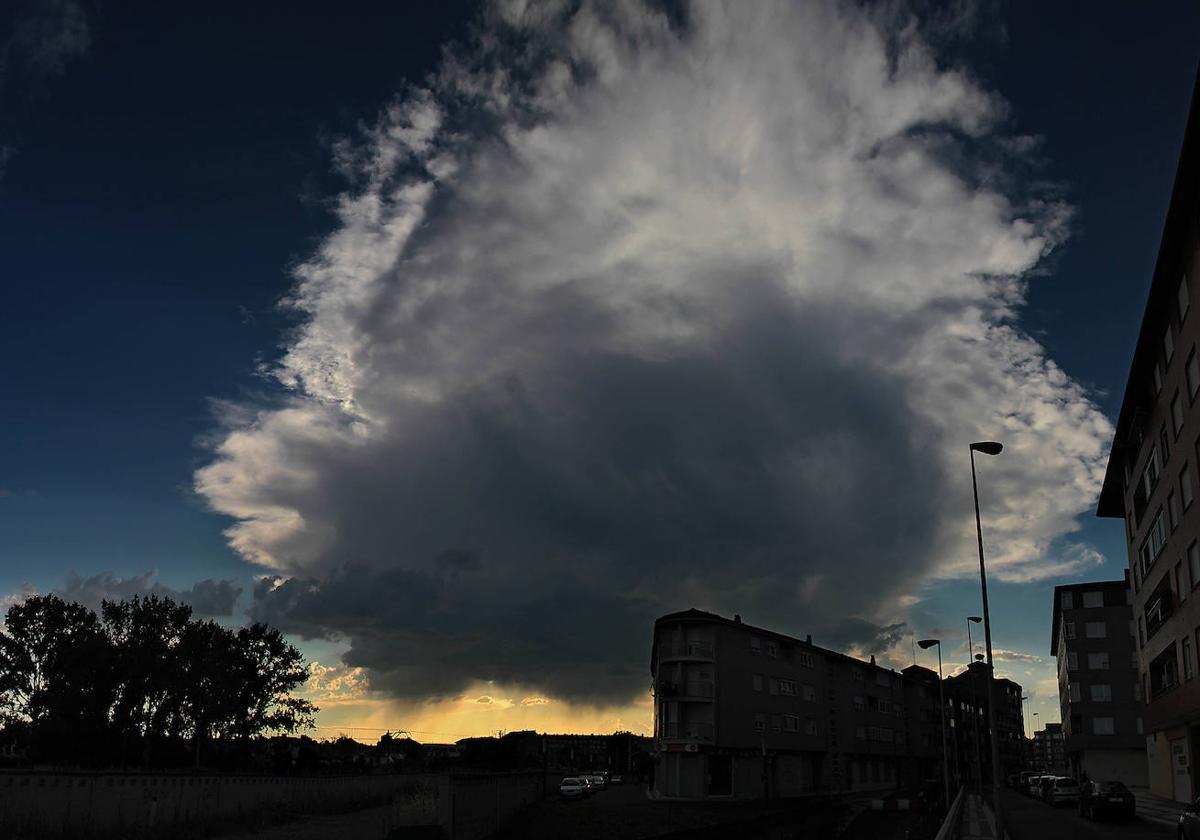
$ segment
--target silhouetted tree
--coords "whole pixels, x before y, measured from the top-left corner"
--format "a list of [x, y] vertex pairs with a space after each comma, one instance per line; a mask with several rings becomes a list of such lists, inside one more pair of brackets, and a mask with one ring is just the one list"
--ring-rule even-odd
[[190, 607], [156, 596], [102, 604], [102, 620], [91, 609], [53, 596], [34, 596], [9, 608], [0, 637], [0, 720], [11, 732], [26, 732], [41, 760], [81, 762], [87, 751], [93, 761], [126, 761], [134, 754], [147, 765], [168, 746], [178, 754], [190, 737], [197, 764], [204, 741], [213, 739], [244, 744], [268, 732], [292, 732], [312, 724], [317, 707], [291, 694], [308, 676], [301, 653], [276, 630], [260, 623], [234, 631], [207, 620], [194, 620]]

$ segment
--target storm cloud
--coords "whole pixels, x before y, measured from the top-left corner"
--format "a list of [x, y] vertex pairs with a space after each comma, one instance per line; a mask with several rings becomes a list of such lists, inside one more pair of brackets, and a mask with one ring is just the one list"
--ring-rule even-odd
[[273, 371], [288, 393], [278, 405], [225, 404], [212, 462], [196, 473], [196, 491], [231, 518], [230, 545], [265, 571], [252, 612], [294, 634], [347, 640], [346, 666], [365, 668], [372, 687], [406, 699], [453, 696], [478, 679], [526, 687], [552, 698], [597, 703], [626, 701], [647, 687], [650, 622], [659, 613], [696, 606], [843, 646], [882, 650], [904, 636], [904, 599], [932, 581], [970, 573], [973, 544], [967, 442], [1003, 439], [1006, 454], [985, 464], [991, 565], [1002, 579], [1033, 579], [1095, 562], [1095, 552], [1068, 539], [1097, 493], [1110, 426], [1088, 398], [1016, 324], [1027, 280], [1065, 233], [1069, 210], [996, 174], [996, 160], [1022, 144], [1003, 134], [1006, 105], [960, 70], [941, 66], [904, 10], [829, 4], [694, 4], [673, 15], [636, 3], [563, 5], [504, 3], [485, 13], [471, 42], [448, 50], [440, 72], [402, 93], [360, 137], [337, 145], [336, 161], [352, 184], [336, 203], [337, 227], [298, 272], [286, 305], [303, 317]]

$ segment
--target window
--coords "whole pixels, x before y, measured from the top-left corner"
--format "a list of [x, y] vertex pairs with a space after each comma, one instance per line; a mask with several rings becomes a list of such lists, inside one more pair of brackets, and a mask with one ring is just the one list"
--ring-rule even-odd
[[863, 696], [855, 696], [853, 699], [853, 704], [855, 711], [865, 711], [865, 702]]
[[765, 716], [761, 713], [756, 713], [754, 716], [754, 727], [755, 731], [765, 731]]
[[861, 669], [857, 668], [851, 668], [851, 676], [853, 680], [861, 682], [865, 679], [864, 678]]
[[1137, 494], [1147, 503], [1158, 481], [1161, 473], [1161, 464], [1159, 452], [1157, 447], [1152, 447], [1143, 470]]
[[1166, 542], [1167, 535], [1164, 514], [1160, 509], [1149, 529], [1146, 539], [1143, 543], [1140, 552], [1143, 578], [1147, 576], [1150, 568], [1161, 552]]
[[1078, 658], [1076, 652], [1067, 652], [1067, 670], [1069, 671], [1078, 669]]
[[1074, 640], [1076, 637], [1075, 621], [1064, 621], [1064, 625], [1063, 627], [1065, 640]]
[[890, 743], [894, 740], [891, 728], [876, 726], [869, 727], [870, 740], [879, 742]]
[[1189, 309], [1190, 303], [1187, 274], [1185, 273], [1181, 278], [1177, 290], [1177, 302], [1178, 316], [1180, 323], [1184, 320]]
[[1180, 514], [1175, 493], [1173, 491], [1168, 494], [1168, 503], [1169, 523], [1171, 531], [1174, 531], [1179, 522]]
[[[1134, 697], [1135, 701], [1140, 702], [1142, 701], [1142, 687], [1140, 682], [1135, 681], [1133, 686], [1134, 692]], [[1136, 668], [1136, 662], [1135, 665]]]
[[773, 732], [777, 732], [781, 731], [782, 725], [781, 714], [771, 714], [771, 728]]
[[814, 718], [809, 717], [805, 719], [805, 725], [804, 730], [806, 735], [817, 735], [817, 725]]
[[889, 713], [891, 706], [890, 702], [885, 699], [870, 696], [867, 698], [868, 706], [871, 711], [885, 714]]
[[1087, 622], [1085, 630], [1086, 637], [1090, 639], [1106, 638], [1106, 623], [1101, 620], [1096, 622]]
[[1177, 563], [1174, 572], [1174, 579], [1176, 596], [1179, 602], [1185, 600], [1186, 580], [1185, 573], [1182, 567], [1182, 561]]
[[1190, 579], [1192, 587], [1200, 585], [1200, 543], [1193, 541], [1187, 550], [1187, 560]]
[[779, 694], [786, 696], [796, 696], [796, 684], [793, 680], [787, 679], [781, 679], [779, 682]]
[[1194, 399], [1200, 387], [1200, 362], [1197, 358], [1195, 350], [1193, 349], [1187, 360], [1185, 367], [1185, 375], [1189, 398]]
[[1171, 415], [1174, 434], [1177, 439], [1182, 429], [1184, 421], [1183, 409], [1179, 394], [1177, 391], [1171, 402]]
[[1088, 608], [1103, 607], [1103, 593], [1100, 591], [1087, 591], [1083, 593], [1083, 607]]
[[1181, 642], [1183, 673], [1184, 680], [1190, 680], [1194, 675], [1194, 668], [1191, 638], [1185, 636]]
[[1187, 510], [1194, 499], [1194, 489], [1190, 473], [1190, 465], [1185, 464], [1179, 475], [1179, 479], [1180, 491], [1183, 509]]
[[1140, 735], [1144, 734], [1143, 725], [1143, 720], [1140, 716], [1136, 720], [1136, 732]]
[[815, 686], [805, 684], [803, 687], [803, 700], [810, 702], [816, 702], [817, 698]]
[[1069, 591], [1063, 591], [1060, 596], [1061, 608], [1064, 609], [1073, 609], [1073, 593]]
[[1077, 682], [1068, 684], [1068, 697], [1071, 702], [1079, 702], [1081, 699], [1081, 685]]
[[750, 638], [750, 648], [752, 653], [757, 654], [761, 653], [761, 641], [758, 637], [752, 636]]
[[1111, 686], [1104, 684], [1097, 684], [1090, 687], [1090, 698], [1092, 702], [1112, 702], [1112, 695]]
[[778, 644], [774, 641], [767, 640], [766, 645], [766, 652], [769, 657], [776, 658], [778, 657]]
[[1094, 652], [1088, 654], [1088, 668], [1092, 670], [1107, 670], [1109, 667], [1109, 656], [1107, 652]]
[[799, 732], [799, 720], [797, 715], [785, 714], [783, 717], [783, 731], [788, 732]]
[[761, 674], [754, 674], [752, 677], [753, 690], [756, 692], [762, 692], [763, 688], [763, 678]]
[[1095, 717], [1093, 720], [1093, 734], [1100, 735], [1114, 735], [1114, 719], [1111, 717]]
[[813, 654], [808, 652], [798, 652], [798, 659], [801, 666], [808, 668], [814, 668], [814, 661]]
[[1168, 366], [1173, 358], [1174, 350], [1172, 327], [1168, 324], [1164, 331], [1162, 339], [1162, 344], [1165, 362]]
[[1138, 627], [1139, 647], [1144, 646], [1145, 642], [1144, 621], [1143, 617], [1139, 616], [1138, 619]]

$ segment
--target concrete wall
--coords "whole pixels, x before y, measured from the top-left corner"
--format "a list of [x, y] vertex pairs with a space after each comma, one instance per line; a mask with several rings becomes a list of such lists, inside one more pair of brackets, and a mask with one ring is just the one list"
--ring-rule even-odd
[[0, 773], [0, 836], [63, 837], [174, 836], [180, 828], [254, 823], [270, 815], [334, 813], [391, 803], [389, 822], [394, 826], [441, 825], [451, 827], [453, 840], [475, 840], [498, 827], [520, 809], [542, 798], [546, 780], [540, 772], [461, 777], [439, 774], [321, 777], [214, 776], [40, 773]]
[[1147, 758], [1145, 750], [1110, 750], [1090, 749], [1079, 753], [1079, 770], [1086, 773], [1090, 779], [1100, 781], [1119, 781], [1130, 787], [1148, 787], [1148, 775]]

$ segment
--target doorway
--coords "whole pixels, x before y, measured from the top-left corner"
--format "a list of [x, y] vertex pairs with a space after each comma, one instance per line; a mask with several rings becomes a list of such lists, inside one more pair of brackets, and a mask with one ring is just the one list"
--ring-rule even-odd
[[1169, 743], [1174, 785], [1174, 799], [1179, 802], [1191, 803], [1192, 797], [1190, 758], [1186, 738], [1171, 739]]

